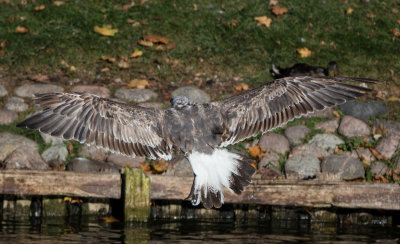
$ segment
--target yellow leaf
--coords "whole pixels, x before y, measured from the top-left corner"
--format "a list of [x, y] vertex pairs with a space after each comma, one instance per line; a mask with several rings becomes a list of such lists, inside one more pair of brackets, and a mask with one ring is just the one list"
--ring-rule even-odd
[[127, 85], [127, 88], [132, 88], [143, 89], [149, 86], [149, 82], [147, 80], [143, 79], [135, 79], [131, 80]]
[[168, 48], [164, 45], [157, 45], [155, 48], [155, 50], [160, 51], [166, 51], [167, 49]]
[[24, 34], [30, 31], [29, 30], [29, 29], [25, 27], [21, 26], [17, 26], [15, 30], [15, 33], [19, 33]]
[[272, 12], [275, 16], [279, 16], [284, 14], [288, 12], [288, 9], [286, 8], [281, 7], [278, 5], [276, 5], [272, 7]]
[[52, 4], [56, 6], [60, 6], [64, 4], [66, 2], [62, 1], [53, 1], [53, 3]]
[[102, 217], [101, 219], [105, 221], [106, 223], [110, 223], [119, 222], [119, 220], [112, 216], [108, 217]]
[[347, 16], [348, 15], [352, 14], [353, 10], [354, 12], [353, 8], [349, 7], [346, 11]]
[[168, 166], [165, 160], [166, 159], [161, 159], [153, 163], [153, 168], [157, 173], [161, 173], [167, 170]]
[[394, 36], [399, 37], [400, 35], [400, 31], [397, 29], [392, 29], [392, 32]]
[[99, 34], [105, 36], [114, 36], [118, 31], [118, 29], [113, 29], [112, 30], [111, 25], [103, 25], [102, 27], [96, 26], [94, 27], [94, 31]]
[[257, 157], [260, 155], [261, 155], [261, 149], [259, 145], [255, 145], [257, 146], [250, 146], [248, 149], [248, 151], [252, 157], [256, 158]]
[[340, 115], [336, 110], [334, 111], [333, 112], [334, 116], [338, 118], [340, 117]]
[[120, 60], [122, 61], [118, 62], [118, 67], [124, 69], [126, 69], [130, 67], [129, 63], [125, 62], [127, 61]]
[[116, 59], [111, 57], [105, 56], [101, 56], [101, 59], [110, 63], [114, 63], [116, 60]]
[[108, 72], [111, 70], [107, 67], [104, 68], [103, 69], [102, 67], [101, 72], [106, 73], [104, 72]]
[[263, 25], [267, 27], [268, 28], [269, 28], [272, 21], [272, 19], [265, 16], [260, 16], [258, 17], [254, 17], [254, 20], [258, 21], [257, 26], [261, 26]]
[[45, 9], [45, 5], [40, 5], [38, 6], [37, 6], [33, 9], [36, 11], [41, 11]]
[[156, 35], [148, 34], [150, 35], [146, 35], [141, 38], [145, 41], [149, 41], [153, 43], [157, 43], [168, 44], [169, 40], [167, 38]]
[[138, 42], [139, 46], [140, 45], [148, 47], [152, 47], [153, 46], [153, 42], [150, 41], [140, 40]]
[[396, 102], [400, 100], [400, 98], [399, 98], [395, 96], [390, 96], [387, 100], [387, 101]]
[[70, 66], [70, 71], [74, 71], [72, 72], [76, 71], [76, 67], [73, 65]]
[[299, 48], [296, 50], [300, 56], [301, 58], [310, 57], [312, 53], [308, 48], [304, 47], [305, 48]]
[[64, 201], [71, 201], [73, 199], [70, 197], [64, 197]]
[[143, 52], [137, 49], [135, 49], [133, 53], [128, 57], [132, 58], [136, 58], [139, 57], [143, 55]]
[[237, 91], [245, 91], [249, 89], [249, 88], [248, 84], [244, 83], [240, 83], [236, 85], [234, 85], [234, 89]]

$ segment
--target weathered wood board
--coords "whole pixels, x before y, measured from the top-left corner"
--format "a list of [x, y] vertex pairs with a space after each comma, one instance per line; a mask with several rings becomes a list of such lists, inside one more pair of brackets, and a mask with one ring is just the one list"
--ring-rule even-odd
[[55, 171], [7, 170], [2, 170], [0, 173], [0, 194], [25, 195], [48, 195], [71, 196], [105, 198], [121, 198], [121, 175], [118, 173], [82, 173], [62, 171]]

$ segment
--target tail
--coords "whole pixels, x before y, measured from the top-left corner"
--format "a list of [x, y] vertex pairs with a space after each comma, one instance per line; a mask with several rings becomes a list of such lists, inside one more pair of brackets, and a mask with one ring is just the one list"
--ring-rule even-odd
[[202, 201], [204, 208], [221, 207], [224, 202], [223, 187], [224, 186], [232, 192], [239, 194], [243, 191], [244, 188], [250, 184], [252, 175], [255, 173], [255, 168], [245, 161], [243, 157], [237, 154], [232, 153], [224, 149], [217, 149], [211, 154], [203, 154], [205, 153], [194, 152], [187, 157], [191, 164], [194, 174], [194, 179], [190, 194], [186, 199], [190, 199], [193, 205], [197, 205]]

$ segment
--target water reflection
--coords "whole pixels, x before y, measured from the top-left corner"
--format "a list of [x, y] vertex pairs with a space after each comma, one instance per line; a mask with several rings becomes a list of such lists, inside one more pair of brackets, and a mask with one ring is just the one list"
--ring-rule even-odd
[[94, 218], [66, 218], [54, 217], [52, 218], [17, 218], [3, 218], [0, 223], [0, 243], [163, 243], [167, 242], [182, 243], [197, 243], [202, 241], [224, 243], [348, 243], [360, 243], [371, 242], [398, 243], [400, 236], [400, 229], [396, 227], [384, 227], [379, 225], [363, 226], [344, 226], [313, 224], [306, 220], [290, 221], [268, 221], [255, 219], [246, 221], [211, 221], [191, 219], [187, 220], [153, 220], [148, 223], [134, 223], [124, 224], [120, 222], [110, 223]]

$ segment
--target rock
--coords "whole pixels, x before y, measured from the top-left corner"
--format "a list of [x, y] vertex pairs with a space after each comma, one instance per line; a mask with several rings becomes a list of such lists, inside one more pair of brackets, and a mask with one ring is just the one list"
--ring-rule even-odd
[[2, 85], [0, 85], [0, 97], [3, 97], [7, 95], [8, 93], [8, 92], [4, 86]]
[[45, 170], [49, 169], [48, 165], [45, 163], [35, 148], [28, 146], [20, 146], [5, 158], [3, 165], [4, 169], [10, 170], [11, 169], [19, 169], [40, 170]]
[[381, 126], [382, 126], [384, 130], [385, 130], [387, 134], [396, 134], [400, 135], [400, 123], [398, 122], [387, 120], [379, 119], [374, 121], [374, 126], [377, 128], [381, 128]]
[[165, 175], [170, 176], [180, 176], [193, 177], [193, 172], [191, 166], [189, 162], [185, 157], [179, 155], [177, 156], [171, 160], [173, 167], [169, 169], [165, 172]]
[[320, 162], [318, 158], [311, 154], [298, 154], [294, 156], [290, 158], [289, 158], [285, 164], [285, 171], [287, 176], [293, 175], [295, 176], [299, 176], [303, 178], [306, 177], [310, 177], [314, 176], [320, 172]]
[[55, 145], [50, 147], [43, 152], [42, 155], [43, 159], [47, 162], [53, 160], [65, 161], [68, 155], [68, 151], [64, 144], [59, 145], [61, 144], [57, 145]]
[[331, 153], [333, 153], [334, 149], [340, 144], [343, 144], [344, 142], [342, 139], [332, 134], [316, 134], [309, 142], [309, 144], [317, 146], [329, 151]]
[[186, 86], [177, 89], [172, 92], [172, 96], [183, 96], [187, 97], [190, 101], [197, 103], [206, 103], [210, 102], [210, 97], [207, 93], [200, 89], [192, 86]]
[[59, 92], [63, 92], [64, 90], [65, 89], [59, 86], [48, 84], [26, 84], [16, 88], [14, 92], [15, 92], [16, 95], [22, 97], [26, 97], [33, 98], [34, 96], [34, 94], [40, 93]]
[[369, 149], [363, 148], [358, 148], [360, 149], [356, 149], [356, 154], [357, 152], [358, 157], [362, 162], [364, 166], [368, 166], [372, 163], [371, 162], [375, 160], [374, 156], [373, 155]]
[[271, 168], [280, 169], [280, 162], [279, 164], [280, 155], [275, 152], [270, 152], [270, 153], [263, 157], [258, 164], [258, 169], [260, 173], [264, 172], [267, 168]]
[[372, 175], [381, 176], [385, 175], [388, 170], [389, 169], [387, 165], [382, 162], [378, 161], [376, 162], [374, 162], [371, 167], [371, 171]]
[[108, 98], [110, 97], [110, 92], [108, 88], [99, 86], [91, 85], [77, 85], [79, 86], [74, 86], [71, 90], [71, 92], [85, 92], [96, 95], [101, 97]]
[[313, 112], [315, 113], [310, 113], [304, 116], [306, 118], [311, 118], [320, 117], [327, 118], [332, 117], [333, 113], [333, 108], [326, 108], [326, 109], [318, 111]]
[[389, 159], [393, 156], [399, 145], [400, 136], [399, 134], [389, 133], [387, 135], [380, 140], [379, 141], [375, 149], [381, 154], [384, 158]]
[[57, 145], [64, 144], [64, 140], [62, 138], [56, 137], [40, 132], [40, 134], [42, 138], [46, 144]]
[[9, 110], [14, 111], [20, 112], [25, 111], [28, 109], [28, 104], [26, 104], [22, 98], [15, 97], [11, 97], [7, 102], [5, 105], [5, 108]]
[[16, 149], [22, 146], [28, 146], [33, 148], [37, 151], [38, 147], [37, 143], [30, 139], [20, 135], [17, 135], [6, 132], [1, 132], [0, 135], [0, 161], [2, 161], [12, 152]]
[[360, 178], [364, 178], [365, 172], [362, 163], [357, 159], [343, 154], [339, 155], [331, 155], [325, 158], [322, 162], [321, 166], [322, 172], [325, 172], [329, 174], [333, 174], [342, 179], [347, 180], [351, 180]]
[[88, 158], [94, 160], [101, 161], [105, 161], [108, 156], [108, 151], [104, 149], [96, 147], [96, 146], [84, 144], [80, 153], [81, 156], [85, 158]]
[[131, 168], [138, 168], [140, 163], [144, 162], [147, 159], [144, 157], [138, 157], [140, 156], [135, 157], [135, 158], [120, 154], [116, 153], [112, 153], [107, 157], [106, 161], [110, 163], [114, 164], [120, 167], [125, 167], [127, 166]]
[[95, 172], [119, 172], [119, 168], [118, 166], [103, 162], [99, 161], [91, 160], [83, 158], [75, 158], [71, 160], [70, 160], [67, 165], [67, 171], [82, 172], [86, 173], [90, 172], [94, 173]]
[[271, 167], [264, 169], [263, 172], [259, 172], [261, 173], [261, 179], [263, 180], [267, 180], [278, 179], [283, 177], [283, 175], [280, 171], [275, 168]]
[[330, 120], [318, 123], [315, 125], [315, 129], [318, 129], [323, 130], [327, 133], [334, 133], [337, 128], [338, 128], [339, 124], [339, 118], [335, 118]]
[[347, 137], [354, 137], [352, 136], [360, 137], [367, 136], [371, 133], [371, 129], [370, 128], [366, 123], [361, 120], [358, 119], [351, 116], [344, 116], [341, 121], [340, 125], [338, 129], [339, 134], [340, 134]]
[[159, 109], [163, 109], [163, 105], [162, 103], [154, 102], [147, 102], [143, 103], [140, 103], [139, 106], [146, 107], [146, 108]]
[[286, 128], [285, 130], [285, 134], [290, 143], [290, 145], [298, 145], [302, 143], [302, 141], [311, 131], [309, 128], [303, 125], [294, 125], [296, 126], [291, 126]]
[[264, 134], [260, 139], [259, 144], [262, 151], [275, 151], [275, 152], [283, 154], [290, 150], [289, 143], [289, 141], [283, 136], [278, 134], [272, 133], [270, 134]]
[[157, 97], [157, 94], [151, 90], [147, 89], [129, 89], [121, 88], [116, 91], [115, 96], [116, 98], [126, 100], [126, 101], [139, 103], [148, 101], [149, 100]]
[[349, 115], [361, 120], [365, 122], [367, 122], [370, 117], [387, 114], [388, 113], [388, 109], [387, 108], [383, 102], [366, 102], [352, 101], [341, 105], [340, 106], [341, 111], [346, 115]]
[[291, 155], [294, 156], [300, 154], [309, 154], [313, 155], [318, 158], [323, 158], [329, 155], [331, 153], [329, 153], [324, 149], [318, 146], [309, 144], [305, 144], [297, 146], [292, 150]]
[[14, 121], [18, 119], [18, 113], [15, 111], [8, 110], [4, 109], [0, 109], [0, 124], [10, 124], [14, 122]]

